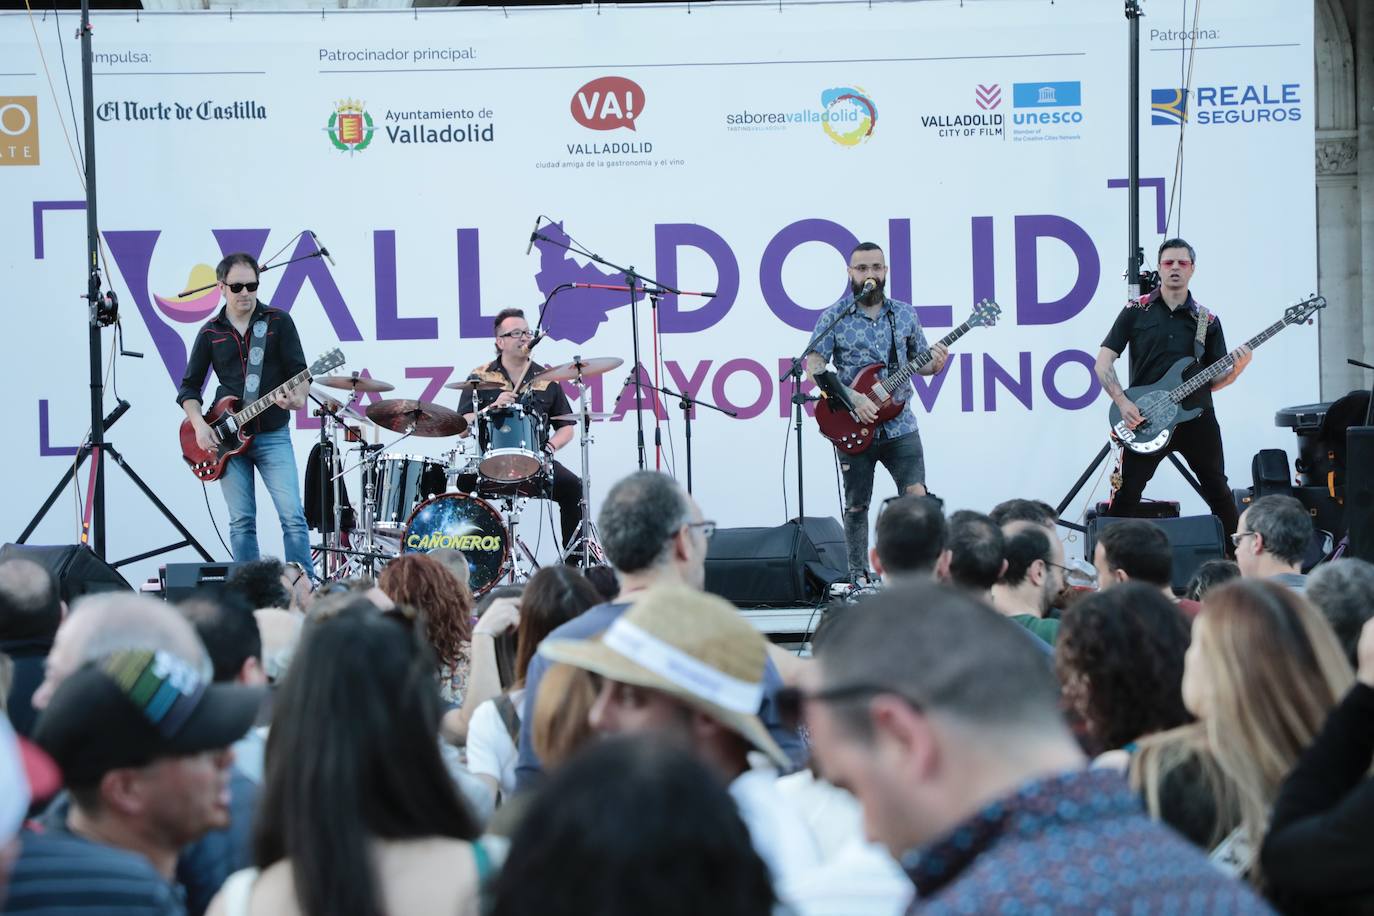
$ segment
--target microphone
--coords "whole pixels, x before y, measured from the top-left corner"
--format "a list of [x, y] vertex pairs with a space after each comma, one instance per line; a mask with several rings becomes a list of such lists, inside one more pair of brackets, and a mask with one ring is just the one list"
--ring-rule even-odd
[[1347, 358], [1347, 364], [1367, 369], [1374, 369], [1374, 365], [1369, 364], [1352, 358]]
[[530, 342], [527, 347], [527, 353], [532, 351], [536, 345], [544, 339], [548, 335], [541, 330], [537, 332]]
[[876, 280], [871, 277], [865, 281], [859, 294], [856, 298], [861, 299], [866, 298], [877, 286]]
[[332, 267], [337, 265], [327, 249], [320, 244], [318, 237], [313, 230], [305, 230], [310, 234], [316, 245], [319, 254], [328, 260]]
[[537, 237], [537, 230], [543, 218], [542, 216], [537, 217], [529, 239], [529, 243], [527, 246], [526, 255], [528, 256], [531, 252]]

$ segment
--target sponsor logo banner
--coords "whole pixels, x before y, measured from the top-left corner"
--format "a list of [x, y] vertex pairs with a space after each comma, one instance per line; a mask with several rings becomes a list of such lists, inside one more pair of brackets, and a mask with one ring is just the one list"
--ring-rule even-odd
[[0, 96], [0, 166], [39, 165], [40, 160], [37, 96]]

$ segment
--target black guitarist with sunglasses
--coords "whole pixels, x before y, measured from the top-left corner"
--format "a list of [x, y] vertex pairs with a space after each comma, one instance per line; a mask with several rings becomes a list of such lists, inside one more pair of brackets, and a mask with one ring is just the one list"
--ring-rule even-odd
[[[244, 399], [247, 376], [259, 375], [254, 392], [270, 392], [308, 367], [297, 330], [289, 314], [257, 300], [260, 268], [253, 255], [240, 252], [227, 255], [216, 267], [217, 286], [226, 301], [223, 307], [197, 334], [176, 399], [195, 428], [199, 447], [209, 450], [217, 445], [215, 432], [202, 418], [202, 393], [211, 367], [219, 384], [213, 402], [229, 395]], [[245, 451], [228, 459], [220, 481], [230, 516], [230, 544], [234, 561], [243, 562], [258, 559], [254, 470], [261, 475], [281, 520], [284, 543], [284, 559], [307, 571], [313, 568], [289, 423], [289, 411], [303, 407], [308, 394], [308, 383], [275, 395], [274, 404], [245, 426], [254, 437]], [[261, 340], [262, 354], [252, 353]]]

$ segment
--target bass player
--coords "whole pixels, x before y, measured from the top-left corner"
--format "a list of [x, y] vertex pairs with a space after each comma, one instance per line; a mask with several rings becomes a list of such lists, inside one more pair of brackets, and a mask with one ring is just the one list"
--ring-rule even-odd
[[[198, 446], [211, 451], [219, 444], [215, 431], [203, 419], [201, 397], [211, 367], [219, 383], [214, 400], [234, 395], [244, 404], [275, 388], [307, 368], [296, 326], [288, 313], [258, 301], [259, 267], [254, 257], [244, 252], [227, 255], [216, 267], [217, 287], [224, 297], [225, 307], [201, 328], [193, 344], [177, 399], [195, 429]], [[254, 468], [261, 476], [279, 516], [283, 535], [285, 560], [309, 572], [313, 566], [287, 412], [304, 406], [308, 393], [308, 383], [275, 395], [274, 404], [245, 426], [253, 437], [245, 451], [229, 458], [219, 482], [230, 514], [230, 544], [234, 562], [258, 560]]]
[[[813, 378], [832, 361], [860, 422], [873, 422], [879, 409], [869, 398], [849, 387], [864, 367], [884, 362], [891, 371], [929, 348], [916, 312], [910, 304], [886, 298], [887, 267], [882, 249], [876, 243], [863, 242], [850, 253], [848, 272], [850, 293], [822, 313], [816, 327], [825, 331], [810, 342], [806, 356], [806, 370]], [[872, 446], [855, 455], [837, 451], [844, 487], [844, 519], [849, 579], [856, 584], [872, 579], [868, 572], [868, 512], [877, 462], [884, 465], [900, 492], [921, 495], [926, 493], [924, 455], [916, 419], [909, 402], [913, 389], [909, 382], [894, 398], [904, 404], [900, 414], [879, 426]], [[939, 343], [930, 348], [932, 359], [919, 373], [932, 376], [942, 370], [948, 358], [947, 348]]]
[[[1130, 385], [1148, 385], [1160, 380], [1177, 360], [1192, 356], [1205, 368], [1228, 355], [1219, 319], [1201, 307], [1188, 290], [1196, 261], [1194, 248], [1181, 238], [1163, 241], [1157, 254], [1161, 285], [1150, 294], [1124, 306], [1101, 346], [1095, 365], [1096, 376], [1109, 397], [1118, 405], [1123, 421], [1133, 429], [1143, 421], [1139, 408], [1126, 397], [1114, 364], [1130, 345]], [[1110, 516], [1133, 516], [1145, 487], [1164, 457], [1174, 450], [1184, 457], [1197, 479], [1210, 511], [1221, 520], [1228, 538], [1237, 528], [1238, 514], [1225, 472], [1221, 434], [1212, 404], [1212, 393], [1235, 383], [1253, 357], [1248, 347], [1240, 347], [1232, 370], [1184, 401], [1184, 408], [1203, 406], [1203, 413], [1179, 426], [1166, 447], [1147, 455], [1123, 448], [1121, 483], [1111, 502]]]

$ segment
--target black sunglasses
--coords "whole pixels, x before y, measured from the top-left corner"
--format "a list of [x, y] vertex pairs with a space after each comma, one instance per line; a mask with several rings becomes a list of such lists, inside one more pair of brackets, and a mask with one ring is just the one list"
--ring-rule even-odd
[[231, 292], [237, 294], [245, 290], [252, 292], [256, 292], [261, 284], [257, 281], [243, 283], [225, 283], [226, 288]]
[[918, 711], [923, 708], [922, 704], [885, 685], [858, 683], [809, 692], [797, 687], [785, 687], [778, 690], [774, 696], [779, 718], [784, 727], [795, 730], [803, 724], [805, 704], [809, 702], [835, 702], [882, 694], [891, 694], [899, 697], [906, 703]]

